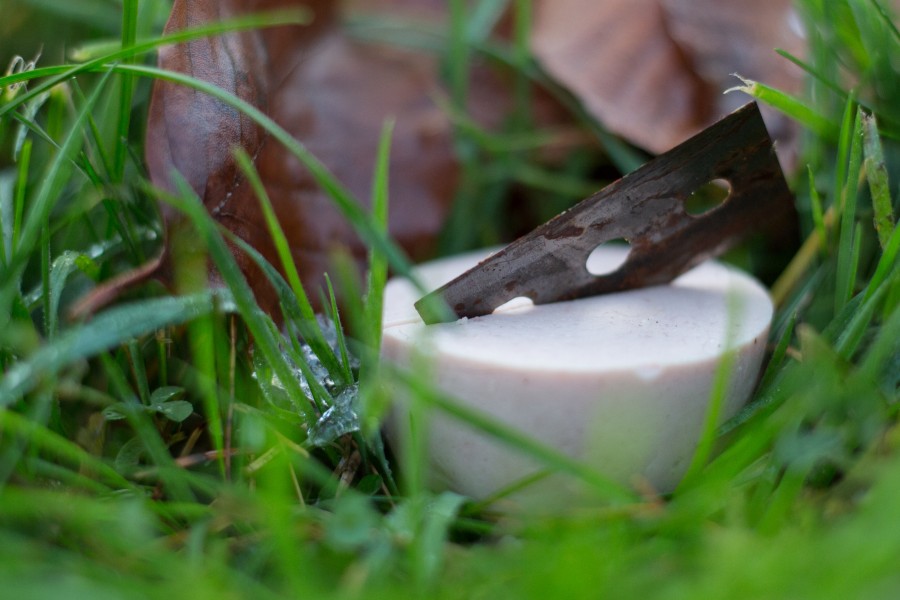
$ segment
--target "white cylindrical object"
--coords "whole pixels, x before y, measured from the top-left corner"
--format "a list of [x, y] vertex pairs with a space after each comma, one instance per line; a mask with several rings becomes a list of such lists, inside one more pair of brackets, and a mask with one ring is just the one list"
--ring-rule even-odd
[[[590, 466], [605, 476], [625, 484], [648, 483], [663, 493], [672, 490], [684, 475], [699, 439], [712, 391], [714, 375], [727, 349], [735, 353], [719, 421], [734, 415], [752, 392], [761, 366], [773, 308], [767, 292], [756, 280], [737, 270], [710, 260], [668, 285], [539, 306], [518, 300], [488, 316], [426, 327], [412, 307], [419, 295], [406, 280], [393, 280], [386, 288], [382, 358], [407, 369], [418, 352], [427, 357], [430, 380], [438, 390]], [[433, 485], [448, 488], [476, 499], [484, 499], [540, 469], [539, 463], [453, 419], [435, 412], [428, 422], [427, 444]], [[431, 289], [453, 278], [487, 256], [484, 251], [420, 265], [417, 272]], [[554, 477], [532, 485], [517, 496], [545, 505], [560, 496], [562, 479]], [[621, 263], [628, 249], [602, 246], [590, 256], [589, 271], [602, 273]], [[389, 441], [396, 447], [403, 438], [403, 390], [387, 430]]]

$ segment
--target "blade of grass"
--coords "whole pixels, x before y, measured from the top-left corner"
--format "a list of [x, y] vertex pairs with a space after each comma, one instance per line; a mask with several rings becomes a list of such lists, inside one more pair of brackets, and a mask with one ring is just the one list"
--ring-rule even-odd
[[[14, 112], [11, 117], [21, 124], [29, 131], [35, 134], [36, 137], [54, 151], [59, 151], [60, 146], [53, 137], [36, 122], [28, 119], [22, 115]], [[81, 152], [77, 156], [72, 158], [73, 165], [79, 173], [83, 174], [87, 181], [94, 183], [100, 182], [100, 179], [91, 165]], [[79, 100], [82, 105], [85, 99], [82, 95]], [[25, 137], [23, 141], [29, 141], [30, 138]]]
[[873, 293], [883, 285], [897, 263], [897, 258], [900, 253], [900, 227], [895, 226], [891, 235], [867, 287], [866, 292], [866, 298], [870, 297]]
[[256, 304], [253, 292], [240, 270], [232, 253], [217, 230], [216, 226], [200, 201], [185, 180], [176, 174], [176, 184], [179, 190], [180, 196], [176, 196], [159, 189], [150, 188], [151, 192], [158, 198], [184, 213], [190, 220], [203, 240], [207, 249], [223, 280], [231, 292], [238, 311], [252, 334], [257, 349], [262, 353], [285, 388], [295, 407], [311, 424], [315, 419], [315, 415], [289, 365], [279, 349], [279, 344], [270, 326]]
[[21, 150], [22, 146], [27, 138], [28, 131], [35, 128], [35, 119], [38, 113], [44, 106], [47, 101], [51, 99], [52, 94], [48, 91], [36, 97], [26, 105], [21, 112], [15, 113], [15, 117], [19, 124], [16, 131], [13, 146], [13, 159], [17, 161]]
[[[369, 251], [369, 265], [364, 307], [364, 319], [369, 325], [367, 344], [373, 349], [373, 355], [377, 356], [380, 348], [383, 312], [384, 290], [388, 275], [388, 263], [383, 253], [372, 247]], [[385, 236], [388, 232], [389, 192], [389, 173], [391, 145], [394, 126], [394, 121], [387, 121], [383, 126], [378, 147], [372, 185], [372, 212], [374, 224]]]
[[59, 322], [59, 305], [67, 278], [78, 269], [78, 262], [85, 256], [72, 251], [65, 251], [53, 261], [50, 269], [48, 286], [50, 294], [48, 306], [48, 317], [47, 335], [50, 340], [58, 334]]
[[[220, 232], [227, 238], [228, 242], [239, 248], [243, 252], [262, 270], [270, 284], [274, 287], [286, 320], [292, 323], [302, 323], [304, 318], [297, 300], [292, 289], [281, 274], [257, 250], [235, 234], [223, 228]], [[335, 356], [331, 353], [333, 361]]]
[[854, 117], [857, 113], [858, 107], [856, 100], [856, 94], [852, 93], [846, 100], [838, 142], [834, 175], [834, 185], [832, 197], [832, 202], [836, 204], [838, 218], [843, 214], [845, 189], [847, 182], [847, 170], [850, 163], [850, 151], [852, 143], [854, 130]]
[[742, 85], [728, 89], [725, 93], [736, 91], [742, 92], [778, 110], [787, 116], [797, 121], [816, 134], [826, 140], [833, 140], [837, 138], [838, 128], [832, 121], [809, 107], [807, 103], [786, 93], [761, 83], [735, 75], [742, 81]]
[[11, 436], [15, 436], [28, 441], [34, 447], [52, 456], [59, 462], [90, 470], [96, 478], [106, 481], [110, 485], [120, 489], [133, 489], [133, 485], [102, 460], [87, 452], [77, 444], [30, 419], [12, 410], [1, 410], [0, 415], [0, 430]]
[[846, 101], [848, 94], [844, 88], [830, 78], [821, 71], [809, 63], [799, 58], [787, 51], [776, 47], [775, 52], [784, 58], [788, 60], [803, 70], [837, 94], [842, 99]]
[[0, 174], [0, 269], [7, 269], [8, 255], [11, 254], [12, 246], [12, 218], [13, 190], [17, 182], [12, 180], [8, 175], [4, 177]]
[[491, 506], [496, 504], [518, 492], [526, 490], [533, 485], [543, 480], [553, 473], [547, 470], [538, 470], [514, 482], [492, 494], [485, 499], [474, 502], [466, 507], [463, 514], [478, 514], [490, 509]]
[[24, 215], [24, 211], [31, 157], [32, 149], [32, 143], [30, 139], [26, 139], [23, 144], [18, 163], [18, 175], [15, 193], [12, 238], [12, 252], [18, 247]]
[[65, 367], [79, 360], [93, 356], [109, 348], [119, 346], [134, 337], [150, 334], [163, 327], [183, 324], [213, 310], [212, 295], [207, 292], [191, 296], [147, 300], [111, 309], [94, 317], [89, 323], [69, 329], [52, 342], [44, 345], [32, 355], [11, 367], [0, 381], [0, 407], [8, 406], [36, 387], [44, 378], [55, 374]]
[[[25, 413], [22, 418], [40, 427], [47, 427], [50, 420], [54, 416], [55, 400], [52, 390], [56, 382], [54, 377], [50, 377], [44, 386], [33, 393], [29, 399], [29, 403], [20, 409]], [[21, 459], [30, 451], [30, 440], [12, 437], [2, 439], [2, 451], [0, 451], [0, 491], [7, 486], [9, 480], [19, 467]]]
[[773, 351], [759, 384], [759, 389], [765, 389], [773, 380], [776, 374], [782, 370], [783, 366], [783, 362], [792, 339], [794, 330], [796, 326], [798, 318], [797, 312], [794, 312], [788, 321]]
[[341, 360], [343, 380], [349, 384], [354, 380], [351, 371], [350, 360], [337, 301], [333, 286], [329, 275], [325, 272], [325, 280], [327, 289], [329, 304], [331, 308], [332, 320], [334, 324], [338, 347]]
[[139, 398], [144, 405], [150, 405], [150, 390], [143, 355], [140, 349], [140, 345], [135, 337], [128, 341], [126, 346], [133, 376], [138, 393]]
[[871, 67], [872, 61], [866, 42], [863, 38], [866, 23], [859, 20], [860, 12], [856, 9], [861, 8], [867, 11], [862, 2], [840, 2], [834, 3], [835, 12], [831, 15], [847, 20], [847, 26], [833, 28], [832, 30], [837, 36], [837, 40], [842, 47], [843, 53], [851, 58], [853, 62], [862, 70], [867, 70]]
[[50, 265], [51, 259], [50, 240], [49, 213], [42, 228], [40, 248], [40, 263], [39, 263], [41, 275], [41, 304], [43, 316], [44, 331], [46, 335], [50, 335], [51, 329], [51, 300], [50, 277]]
[[[343, 301], [344, 317], [343, 322], [350, 331], [357, 332], [357, 337], [365, 341], [371, 324], [365, 322], [364, 299], [364, 294], [357, 261], [346, 248], [337, 248], [332, 251], [330, 256], [331, 272], [325, 274], [327, 284], [331, 281], [333, 274], [335, 283], [334, 289], [339, 289]], [[329, 313], [334, 314], [334, 309], [328, 293], [323, 304], [327, 308]], [[360, 349], [358, 353], [363, 354], [366, 350]]]
[[[385, 455], [384, 445], [380, 433], [381, 420], [389, 400], [385, 399], [385, 393], [379, 381], [380, 347], [382, 336], [384, 290], [388, 276], [388, 261], [384, 254], [374, 247], [370, 247], [368, 255], [368, 271], [362, 311], [362, 325], [360, 329], [368, 339], [364, 339], [365, 346], [360, 352], [360, 374], [361, 436], [365, 438], [388, 488], [392, 493], [396, 493], [397, 487], [391, 468]], [[379, 141], [373, 174], [371, 205], [373, 223], [384, 235], [388, 235], [389, 197], [389, 177], [390, 155], [395, 121], [389, 119], [384, 123]]]
[[[134, 91], [135, 80], [133, 75], [126, 73], [120, 76], [118, 112], [118, 120], [116, 126], [116, 138], [113, 168], [113, 182], [121, 182], [124, 176], [126, 158], [132, 112], [131, 108]], [[138, 0], [123, 0], [121, 43], [121, 50], [127, 50], [133, 47], [136, 42], [137, 30]], [[135, 62], [136, 57], [132, 55], [122, 59], [127, 65]]]
[[216, 356], [215, 346], [217, 321], [213, 310], [206, 314], [201, 315], [187, 323], [188, 342], [195, 372], [194, 385], [201, 400], [206, 424], [206, 430], [211, 440], [213, 449], [217, 452], [217, 463], [220, 473], [224, 472], [224, 458], [222, 452], [224, 445], [224, 435], [221, 409], [217, 385]]
[[101, 495], [106, 495], [116, 491], [113, 487], [102, 484], [93, 478], [42, 459], [31, 456], [24, 456], [21, 460], [22, 471], [27, 473], [31, 476], [59, 484], [67, 489], [76, 490]]
[[[332, 406], [332, 397], [324, 385], [312, 370], [307, 362], [299, 351], [295, 348], [289, 347], [286, 351], [293, 363], [300, 371], [308, 386], [312, 402], [318, 409], [322, 413]], [[302, 394], [297, 398], [292, 396], [295, 404], [306, 400], [306, 395]], [[273, 336], [278, 334], [277, 328], [270, 321], [270, 329]], [[308, 422], [313, 425], [319, 417], [314, 413]]]
[[493, 33], [498, 22], [503, 18], [504, 14], [508, 7], [509, 0], [481, 0], [470, 12], [469, 16], [466, 20], [467, 32], [466, 39], [471, 44], [481, 42], [488, 39]]
[[868, 297], [864, 297], [858, 309], [853, 311], [852, 316], [847, 325], [840, 332], [835, 342], [835, 351], [845, 359], [850, 359], [858, 349], [867, 329], [875, 316], [876, 310], [883, 297], [887, 294], [888, 286], [883, 285]]
[[897, 42], [900, 42], [900, 30], [894, 22], [891, 16], [877, 0], [870, 0], [871, 3], [875, 8], [884, 23], [894, 36]]
[[[104, 111], [100, 111], [97, 116], [92, 114], [88, 118], [88, 127], [86, 135], [91, 144], [84, 144], [97, 153], [97, 162], [103, 169], [94, 169], [87, 156], [80, 156], [84, 160], [77, 166], [84, 170], [87, 177], [92, 182], [99, 183], [107, 181], [113, 172], [113, 166], [98, 120], [103, 118]], [[85, 95], [79, 82], [78, 78], [73, 78], [68, 81], [73, 96], [73, 100], [83, 104], [85, 99]], [[97, 172], [103, 172], [107, 179], [101, 179]]]
[[93, 59], [79, 65], [46, 67], [0, 77], [0, 89], [21, 82], [46, 77], [50, 79], [28, 89], [21, 95], [0, 106], [0, 118], [45, 91], [81, 73], [97, 70], [105, 65], [147, 53], [163, 46], [185, 42], [234, 32], [286, 25], [303, 25], [309, 22], [310, 14], [308, 10], [296, 9], [239, 18], [189, 29], [146, 41], [140, 41], [129, 47]]
[[268, 194], [251, 159], [243, 149], [238, 149], [235, 153], [236, 160], [251, 185], [262, 209], [263, 214], [286, 277], [294, 294], [300, 317], [296, 322], [305, 340], [332, 376], [348, 384], [353, 380], [344, 377], [344, 373], [325, 339], [298, 273], [287, 238], [279, 222]]
[[[719, 428], [719, 435], [723, 435], [749, 422], [759, 415], [767, 414], [776, 408], [788, 394], [781, 389], [793, 372], [796, 363], [787, 361], [784, 368], [772, 372], [769, 384], [764, 387], [760, 386], [758, 392], [754, 398], [734, 416]], [[785, 330], [793, 316], [801, 314], [808, 298], [814, 297], [826, 276], [826, 267], [821, 266], [804, 280], [792, 297], [784, 300], [789, 300], [776, 314], [772, 327], [773, 331]], [[780, 343], [789, 344], [791, 340], [783, 339]]]
[[14, 211], [12, 235], [12, 251], [18, 248], [23, 224], [25, 202], [32, 149], [32, 143], [30, 139], [26, 139], [23, 144], [18, 163], [18, 174], [14, 204]]
[[[889, 361], [896, 358], [900, 341], [900, 304], [895, 303], [884, 320], [873, 343], [868, 348], [860, 363], [859, 372], [862, 377], [871, 381], [877, 380], [878, 375], [882, 372]], [[900, 281], [900, 277], [895, 273], [894, 282]], [[880, 290], [886, 289], [891, 286], [885, 285]]]
[[858, 268], [858, 244], [862, 241], [856, 238], [856, 210], [858, 194], [858, 186], [861, 164], [863, 135], [862, 124], [863, 113], [861, 109], [857, 108], [850, 147], [846, 181], [842, 191], [841, 203], [842, 205], [837, 264], [834, 310], [836, 315], [840, 312], [852, 296], [856, 281], [855, 275]]
[[444, 492], [427, 504], [415, 538], [410, 548], [410, 557], [412, 561], [416, 582], [420, 589], [425, 590], [434, 579], [446, 551], [445, 543], [448, 537], [448, 532], [465, 500], [463, 496], [450, 492]]
[[463, 0], [449, 0], [449, 36], [446, 60], [446, 66], [453, 105], [458, 108], [465, 107], [468, 93], [469, 63], [469, 46], [466, 33], [468, 12], [467, 2]]
[[863, 236], [863, 228], [862, 223], [856, 221], [852, 238], [852, 244], [849, 263], [850, 267], [848, 278], [851, 283], [851, 298], [855, 289], [857, 280], [859, 279], [859, 274], [861, 251]]
[[887, 283], [889, 292], [887, 294], [884, 308], [882, 312], [882, 319], [883, 321], [889, 318], [891, 311], [895, 310], [897, 306], [900, 306], [900, 277], [895, 276]]
[[791, 516], [791, 512], [796, 505], [797, 498], [803, 491], [805, 482], [809, 473], [809, 468], [791, 466], [785, 470], [778, 484], [766, 500], [765, 512], [760, 519], [758, 525], [760, 531], [766, 533], [773, 533], [778, 531]]
[[[815, 231], [817, 232], [819, 239], [823, 242], [827, 240], [827, 233], [824, 216], [824, 212], [821, 198], [815, 184], [815, 180], [812, 169], [809, 165], [808, 171], [811, 209]], [[822, 244], [822, 249], [824, 254], [824, 244]]]
[[874, 115], [865, 115], [863, 119], [864, 135], [864, 167], [869, 186], [873, 206], [875, 227], [882, 250], [886, 247], [895, 226], [895, 221], [893, 211], [893, 204], [890, 194], [887, 169], [877, 123]]
[[41, 230], [47, 222], [51, 210], [67, 183], [71, 158], [77, 151], [80, 146], [87, 117], [99, 98], [109, 77], [109, 73], [103, 75], [85, 104], [81, 107], [66, 136], [64, 142], [45, 173], [37, 192], [32, 200], [29, 213], [21, 229], [21, 236], [9, 262], [9, 268], [0, 273], [0, 331], [9, 317], [11, 304], [18, 291], [19, 281], [32, 250], [36, 246]]

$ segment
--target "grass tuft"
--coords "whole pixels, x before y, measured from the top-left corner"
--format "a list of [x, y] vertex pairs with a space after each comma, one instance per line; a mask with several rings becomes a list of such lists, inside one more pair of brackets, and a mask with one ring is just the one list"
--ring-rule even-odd
[[[200, 597], [577, 596], [714, 597], [881, 597], [896, 589], [900, 477], [900, 230], [897, 226], [897, 178], [900, 174], [900, 35], [892, 6], [878, 0], [797, 0], [810, 45], [803, 58], [780, 54], [807, 72], [807, 91], [794, 96], [748, 80], [739, 88], [786, 115], [802, 130], [798, 172], [792, 175], [804, 240], [772, 290], [777, 302], [768, 366], [748, 407], [721, 427], [715, 408], [732, 372], [729, 360], [719, 366], [711, 409], [687, 480], [670, 496], [622, 484], [437, 392], [427, 372], [396, 373], [378, 361], [384, 288], [389, 271], [410, 275], [411, 264], [388, 235], [392, 122], [385, 123], [375, 164], [369, 211], [302, 145], [263, 112], [200, 80], [148, 66], [153, 52], [165, 45], [256, 28], [305, 23], [310, 15], [301, 10], [239, 18], [163, 36], [160, 5], [123, 0], [118, 13], [102, 0], [19, 0], [0, 24], [34, 60], [16, 59], [0, 81], [0, 498], [0, 570], [23, 596], [183, 596], [186, 580]], [[508, 199], [519, 193], [533, 214], [548, 216], [646, 158], [590, 119], [540, 72], [529, 53], [528, 34], [536, 10], [525, 0], [451, 1], [448, 30], [376, 22], [347, 24], [352, 35], [437, 53], [448, 93], [436, 99], [454, 126], [462, 185], [442, 242], [446, 252], [505, 239], [514, 225]], [[239, 151], [236, 158], [259, 203], [278, 254], [276, 265], [215, 224], [186, 183], [173, 195], [149, 186], [139, 156], [149, 85], [159, 79], [207, 94], [249, 117], [298, 158], [369, 247], [369, 269], [364, 285], [351, 275], [342, 254], [328, 278], [350, 298], [338, 304], [329, 293], [330, 323], [313, 312], [286, 239], [253, 162]], [[537, 472], [482, 503], [427, 488], [426, 425], [432, 416], [453, 420], [530, 459]], [[163, 228], [157, 202], [181, 211], [201, 252], [176, 255], [179, 296], [151, 282], [87, 320], [70, 320], [68, 311], [93, 287], [159, 253]], [[467, 113], [473, 70], [484, 61], [505, 72], [513, 93], [513, 112], [498, 130], [484, 130]], [[550, 515], [498, 514], [503, 501], [550, 476], [585, 487], [591, 500]], [[260, 311], [231, 249], [244, 253], [269, 279], [281, 304], [283, 327]], [[382, 443], [379, 428], [395, 399], [403, 396], [413, 425], [411, 439], [394, 456]], [[573, 123], [565, 129], [541, 129], [528, 115], [538, 85], [571, 109]], [[27, 38], [28, 22], [75, 33], [36, 52], [42, 40]], [[540, 151], [550, 145], [556, 154], [577, 147], [566, 160], [547, 165]], [[207, 260], [221, 273], [222, 289], [207, 286]], [[508, 15], [508, 41], [489, 34]]]

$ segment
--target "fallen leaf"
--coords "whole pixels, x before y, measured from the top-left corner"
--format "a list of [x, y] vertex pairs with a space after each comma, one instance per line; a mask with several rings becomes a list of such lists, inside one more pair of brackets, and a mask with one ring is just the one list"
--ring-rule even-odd
[[[233, 147], [240, 144], [253, 156], [262, 147], [264, 138], [260, 129], [250, 119], [202, 92], [168, 82], [158, 82], [154, 87], [147, 127], [146, 160], [153, 183], [169, 188], [171, 171], [177, 169], [204, 201], [227, 198], [241, 182], [232, 152]], [[242, 32], [161, 48], [158, 61], [162, 68], [185, 73], [235, 94], [261, 108], [265, 108], [266, 76], [263, 52], [247, 52], [245, 48], [258, 46], [258, 32]], [[233, 17], [240, 13], [233, 2], [179, 2], [174, 4], [166, 29], [167, 33]]]
[[[667, 150], [747, 101], [747, 96], [721, 93], [735, 85], [734, 73], [769, 83], [790, 92], [798, 91], [803, 73], [773, 51], [777, 46], [802, 55], [803, 41], [790, 0], [760, 0], [750, 3], [740, 0], [603, 0], [538, 0], [531, 43], [533, 52], [546, 71], [569, 89], [582, 101], [586, 109], [606, 127], [629, 141], [656, 154]], [[782, 142], [782, 149], [790, 145], [795, 132], [770, 114], [765, 115], [775, 137]]]
[[[431, 98], [439, 84], [437, 59], [423, 53], [353, 40], [340, 28], [334, 2], [305, 3], [317, 14], [315, 27], [289, 27], [216, 37], [169, 48], [160, 54], [160, 65], [213, 83], [253, 103], [306, 145], [361, 202], [368, 203], [379, 135], [386, 119], [396, 118], [390, 170], [391, 205], [390, 232], [414, 257], [427, 256], [448, 212], [455, 188], [457, 165], [452, 146], [450, 122]], [[256, 198], [236, 168], [231, 149], [240, 144], [252, 156], [288, 238], [299, 272], [313, 299], [329, 264], [329, 254], [336, 245], [348, 248], [361, 263], [366, 249], [307, 171], [281, 145], [269, 140], [249, 119], [198, 92], [163, 83], [155, 86], [149, 119], [146, 152], [151, 177], [158, 186], [169, 187], [172, 168], [181, 171], [216, 220], [258, 249], [272, 264], [279, 264]], [[267, 8], [298, 5], [294, 2], [176, 0], [167, 31]], [[264, 309], [274, 313], [278, 305], [274, 293], [248, 259], [237, 252], [238, 259]], [[180, 217], [166, 213], [170, 226]]]
[[[689, 58], [690, 64], [703, 80], [709, 82], [717, 100], [715, 118], [738, 108], [749, 100], [745, 95], [736, 93], [722, 94], [723, 91], [739, 84], [734, 75], [761, 82], [798, 96], [802, 86], [802, 71], [773, 50], [779, 48], [799, 57], [804, 56], [805, 46], [801, 22], [789, 0], [757, 0], [752, 3], [716, 0], [663, 0], [669, 18], [669, 32]], [[787, 118], [763, 105], [761, 108], [772, 136], [786, 145], [793, 145], [796, 132]]]
[[669, 148], [702, 125], [709, 109], [700, 102], [706, 95], [703, 83], [690, 69], [685, 59], [665, 30], [665, 15], [658, 0], [612, 0], [598, 3], [591, 0], [556, 0], [537, 3], [532, 41], [533, 52], [545, 69], [580, 98], [586, 108], [607, 127], [630, 141], [651, 151], [659, 152]]

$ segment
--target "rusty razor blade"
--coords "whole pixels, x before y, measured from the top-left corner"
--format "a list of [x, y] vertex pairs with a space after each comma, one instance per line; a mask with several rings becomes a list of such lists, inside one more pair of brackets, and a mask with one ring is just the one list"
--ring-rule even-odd
[[[791, 215], [794, 201], [783, 176], [769, 135], [756, 104], [751, 102], [673, 149], [661, 155], [525, 235], [416, 303], [416, 308], [428, 324], [441, 321], [429, 307], [440, 297], [458, 318], [486, 315], [515, 297], [528, 297], [537, 305], [667, 283], [704, 260], [719, 255], [750, 234]], [[604, 242], [624, 239], [631, 245], [627, 259], [616, 271], [602, 275], [592, 275], [585, 265], [591, 252]], [[731, 190], [723, 203], [699, 215], [689, 215], [684, 204], [694, 192], [714, 180], [726, 180]]]

